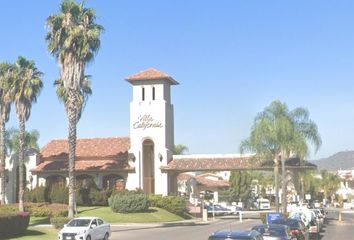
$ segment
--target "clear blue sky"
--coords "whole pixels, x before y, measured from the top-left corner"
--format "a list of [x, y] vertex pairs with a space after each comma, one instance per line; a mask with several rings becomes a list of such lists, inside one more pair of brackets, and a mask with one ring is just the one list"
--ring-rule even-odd
[[[175, 110], [175, 142], [187, 145], [192, 153], [237, 153], [240, 141], [248, 136], [255, 115], [276, 99], [286, 102], [290, 109], [301, 106], [309, 109], [311, 118], [317, 123], [324, 144], [317, 154], [311, 154], [309, 158], [327, 157], [341, 150], [354, 150], [354, 1], [280, 1], [243, 1], [239, 0], [219, 1], [155, 1], [141, 1], [87, 0], [86, 5], [96, 9], [99, 23], [105, 27], [100, 50], [94, 61], [87, 69], [86, 73], [92, 75], [93, 91], [78, 127], [78, 137], [129, 136], [129, 103], [131, 99], [131, 85], [122, 79], [126, 76], [151, 67], [164, 71], [179, 81], [180, 85], [173, 87], [173, 102]], [[10, 1], [0, 0], [0, 20], [1, 24], [0, 45], [0, 61], [14, 62], [19, 55], [35, 60], [39, 69], [44, 73], [44, 88], [32, 110], [31, 117], [27, 124], [27, 129], [38, 129], [41, 135], [40, 142], [41, 147], [51, 139], [67, 138], [67, 121], [63, 106], [57, 99], [53, 85], [59, 71], [56, 61], [48, 52], [44, 39], [46, 32], [45, 21], [48, 16], [58, 11], [60, 1], [48, 0], [25, 1], [15, 0]], [[12, 113], [8, 127], [17, 126], [16, 114]]]

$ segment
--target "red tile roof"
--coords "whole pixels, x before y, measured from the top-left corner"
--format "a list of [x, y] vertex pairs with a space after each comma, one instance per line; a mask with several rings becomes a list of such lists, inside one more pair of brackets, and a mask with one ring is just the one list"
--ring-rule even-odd
[[203, 174], [195, 176], [191, 174], [187, 173], [182, 173], [177, 176], [179, 181], [187, 181], [192, 178], [196, 180], [197, 184], [202, 185], [208, 187], [226, 187], [230, 186], [229, 182], [214, 174], [208, 173]]
[[135, 81], [157, 80], [168, 80], [171, 84], [176, 85], [178, 84], [178, 82], [172, 78], [172, 77], [165, 73], [160, 71], [153, 68], [152, 68], [145, 70], [135, 74], [126, 77], [126, 80], [132, 83]]
[[[167, 166], [162, 166], [161, 169], [165, 171], [181, 171], [179, 172], [187, 171], [208, 171], [239, 170], [252, 170], [272, 170], [274, 166], [273, 160], [267, 161], [262, 161], [252, 156], [245, 156], [229, 154], [219, 155], [215, 155], [212, 154], [208, 155], [174, 155], [172, 160], [168, 164]], [[317, 166], [306, 161], [300, 161], [299, 159], [295, 159], [291, 158], [285, 162], [286, 168], [291, 169], [316, 169]]]
[[[199, 175], [195, 177], [198, 184], [209, 187], [228, 187], [230, 186], [229, 182], [225, 180], [220, 177], [213, 174], [208, 173], [206, 174]], [[215, 179], [207, 178], [210, 177], [214, 178]]]
[[[91, 157], [92, 158], [104, 158], [108, 157], [117, 156], [123, 153], [127, 153], [130, 147], [130, 139], [127, 137], [111, 137], [109, 138], [95, 138], [81, 139], [77, 139], [76, 146], [76, 156], [79, 158]], [[46, 158], [55, 157], [68, 154], [68, 144], [67, 140], [52, 140], [46, 145], [42, 149], [40, 153], [42, 158]]]
[[232, 155], [204, 155], [200, 156], [196, 155], [182, 155], [178, 156], [174, 155], [173, 160], [169, 162], [167, 166], [161, 168], [165, 170], [193, 171], [203, 171], [214, 170], [218, 171], [234, 169], [246, 169], [252, 167], [254, 162], [252, 158], [248, 156], [249, 157], [243, 157]]
[[[128, 161], [114, 160], [78, 160], [76, 161], [75, 162], [75, 170], [78, 171], [100, 171], [121, 170], [132, 170], [132, 169], [127, 162]], [[33, 172], [55, 172], [68, 171], [68, 161], [58, 161], [53, 160], [55, 161], [45, 161], [39, 164], [36, 168], [31, 170]]]

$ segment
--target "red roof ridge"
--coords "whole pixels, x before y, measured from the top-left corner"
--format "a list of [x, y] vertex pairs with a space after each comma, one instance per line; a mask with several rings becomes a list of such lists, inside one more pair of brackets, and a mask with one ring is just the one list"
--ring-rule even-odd
[[[130, 137], [97, 137], [93, 138], [78, 138], [76, 144], [76, 157], [98, 157], [115, 156], [123, 153], [127, 153], [130, 147]], [[68, 140], [66, 139], [50, 140], [41, 150], [41, 154], [43, 158], [49, 157], [53, 157], [58, 156], [64, 154], [68, 154]]]
[[154, 68], [150, 68], [139, 72], [135, 74], [130, 75], [124, 79], [131, 83], [132, 83], [136, 81], [157, 80], [166, 80], [170, 83], [174, 85], [180, 84], [169, 75], [165, 73]]

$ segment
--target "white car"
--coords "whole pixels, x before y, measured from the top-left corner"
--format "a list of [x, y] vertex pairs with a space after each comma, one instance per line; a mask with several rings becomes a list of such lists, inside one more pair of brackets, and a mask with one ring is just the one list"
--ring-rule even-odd
[[59, 231], [58, 235], [58, 239], [61, 240], [107, 240], [109, 237], [111, 232], [109, 224], [104, 222], [101, 218], [93, 217], [78, 217], [80, 218], [75, 218], [66, 224], [65, 224], [63, 229]]

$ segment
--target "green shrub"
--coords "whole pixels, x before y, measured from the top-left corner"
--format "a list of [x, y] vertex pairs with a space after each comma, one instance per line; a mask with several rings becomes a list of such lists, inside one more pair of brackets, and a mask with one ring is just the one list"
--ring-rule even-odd
[[18, 206], [17, 206], [14, 204], [8, 204], [4, 205], [0, 205], [0, 216], [5, 215], [12, 214], [16, 214], [18, 211]]
[[121, 193], [117, 193], [111, 196], [108, 201], [109, 201], [109, 205], [111, 208], [113, 212], [120, 213], [125, 213], [142, 212], [146, 212], [150, 206], [148, 198], [146, 194], [132, 191], [131, 192], [127, 191], [122, 191]]
[[181, 197], [177, 196], [168, 196], [164, 197], [160, 195], [151, 195], [150, 194], [149, 199], [151, 203], [151, 206], [162, 208], [170, 212], [183, 217], [187, 217], [188, 210], [187, 207], [185, 199]]
[[67, 205], [63, 204], [59, 204], [39, 203], [26, 203], [25, 206], [25, 210], [31, 213], [31, 216], [38, 217], [57, 217], [66, 216], [68, 212], [67, 207]]
[[108, 199], [110, 196], [112, 192], [111, 190], [102, 190], [100, 191], [94, 188], [92, 188], [90, 189], [89, 198], [91, 202], [91, 205], [96, 206], [108, 206]]
[[91, 188], [81, 188], [77, 191], [77, 195], [76, 197], [77, 201], [77, 205], [84, 206], [91, 206], [91, 200], [89, 196]]
[[58, 203], [67, 204], [68, 202], [69, 192], [67, 187], [57, 186], [52, 186], [50, 192], [49, 198], [51, 203]]
[[50, 217], [52, 215], [52, 211], [48, 208], [32, 208], [31, 211], [31, 215], [34, 217]]
[[29, 190], [27, 189], [24, 194], [24, 198], [25, 202], [35, 202], [33, 203], [47, 202], [49, 201], [49, 197], [48, 194], [49, 188], [48, 187], [40, 186], [33, 189], [34, 190]]
[[27, 212], [22, 212], [18, 213], [13, 213], [5, 215], [5, 214], [1, 215], [0, 218], [0, 236], [2, 237], [17, 236], [23, 234], [26, 230], [29, 224], [30, 216], [31, 215]]
[[55, 218], [51, 218], [50, 221], [53, 226], [57, 229], [60, 229], [64, 227], [64, 224], [68, 223], [71, 219], [66, 217], [53, 217]]

